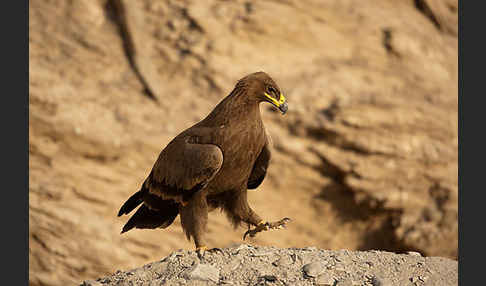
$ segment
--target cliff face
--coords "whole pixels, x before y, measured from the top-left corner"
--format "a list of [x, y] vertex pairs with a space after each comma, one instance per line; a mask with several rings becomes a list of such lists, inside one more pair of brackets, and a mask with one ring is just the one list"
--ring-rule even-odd
[[[350, 249], [415, 250], [427, 255], [457, 258], [457, 126], [458, 67], [457, 62], [457, 1], [407, 0], [345, 1], [72, 1], [29, 1], [29, 188], [29, 270], [31, 285], [63, 285], [106, 275], [117, 269], [128, 269], [156, 260], [179, 248], [193, 249], [181, 233], [179, 218], [168, 230], [144, 231], [136, 230], [120, 236], [119, 231], [126, 220], [115, 217], [119, 207], [138, 187], [150, 170], [159, 152], [173, 136], [201, 119], [230, 91], [237, 80], [248, 73], [263, 70], [270, 74], [282, 88], [289, 101], [289, 112], [283, 117], [262, 104], [264, 122], [273, 139], [274, 151], [269, 173], [263, 185], [249, 196], [250, 203], [263, 217], [272, 220], [287, 216], [294, 219], [287, 230], [260, 234], [250, 243], [280, 247], [303, 247], [312, 245], [327, 249]], [[212, 247], [224, 247], [233, 242], [240, 242], [244, 229], [233, 230], [222, 214], [210, 213], [209, 242]]]

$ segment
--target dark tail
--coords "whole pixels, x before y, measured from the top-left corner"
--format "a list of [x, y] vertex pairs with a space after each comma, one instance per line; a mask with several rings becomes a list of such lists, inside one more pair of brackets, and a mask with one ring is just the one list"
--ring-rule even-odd
[[143, 192], [144, 191], [140, 190], [130, 197], [122, 206], [119, 211], [118, 216], [120, 216], [124, 214], [128, 214], [140, 204], [143, 202]]
[[153, 210], [148, 207], [144, 204], [140, 207], [124, 226], [121, 233], [127, 232], [133, 228], [146, 229], [165, 228], [172, 224], [175, 219], [179, 213], [178, 204], [172, 201], [160, 200], [157, 207], [161, 208], [157, 210]]

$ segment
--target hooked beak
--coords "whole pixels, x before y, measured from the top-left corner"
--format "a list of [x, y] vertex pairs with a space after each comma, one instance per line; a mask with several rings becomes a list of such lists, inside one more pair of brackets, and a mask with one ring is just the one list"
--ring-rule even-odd
[[285, 102], [278, 107], [279, 109], [282, 113], [282, 115], [286, 113], [288, 109], [288, 105], [287, 102]]
[[286, 113], [288, 109], [288, 105], [285, 98], [281, 92], [280, 94], [280, 98], [278, 101], [274, 98], [265, 92], [265, 96], [269, 99], [269, 101], [281, 111], [282, 115]]

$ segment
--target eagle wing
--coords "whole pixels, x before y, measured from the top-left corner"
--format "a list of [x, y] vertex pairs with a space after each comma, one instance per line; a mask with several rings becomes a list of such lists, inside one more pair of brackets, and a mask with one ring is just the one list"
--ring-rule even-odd
[[150, 193], [166, 199], [172, 199], [176, 201], [186, 201], [196, 192], [204, 187], [217, 173], [221, 167], [223, 162], [223, 154], [221, 150], [218, 146], [211, 144], [204, 144], [190, 143], [190, 138], [177, 138], [168, 145], [160, 154], [151, 172], [144, 185], [148, 189]]
[[249, 177], [247, 185], [247, 189], [256, 189], [263, 181], [266, 175], [270, 160], [271, 156], [270, 145], [267, 139], [266, 143], [262, 149], [253, 166], [252, 171]]

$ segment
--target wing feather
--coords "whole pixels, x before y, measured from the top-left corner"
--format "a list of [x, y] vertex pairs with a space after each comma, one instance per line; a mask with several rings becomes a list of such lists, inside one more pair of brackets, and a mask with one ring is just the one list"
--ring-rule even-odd
[[247, 185], [247, 189], [256, 189], [263, 181], [266, 175], [268, 166], [270, 161], [271, 155], [270, 147], [268, 141], [262, 149], [253, 166], [252, 171], [249, 177]]
[[217, 173], [221, 167], [223, 162], [223, 154], [221, 150], [218, 146], [211, 144], [203, 144], [191, 143], [184, 139], [176, 139], [170, 143], [160, 154], [150, 174], [145, 183], [150, 192], [165, 199], [174, 199], [178, 201], [205, 186]]

